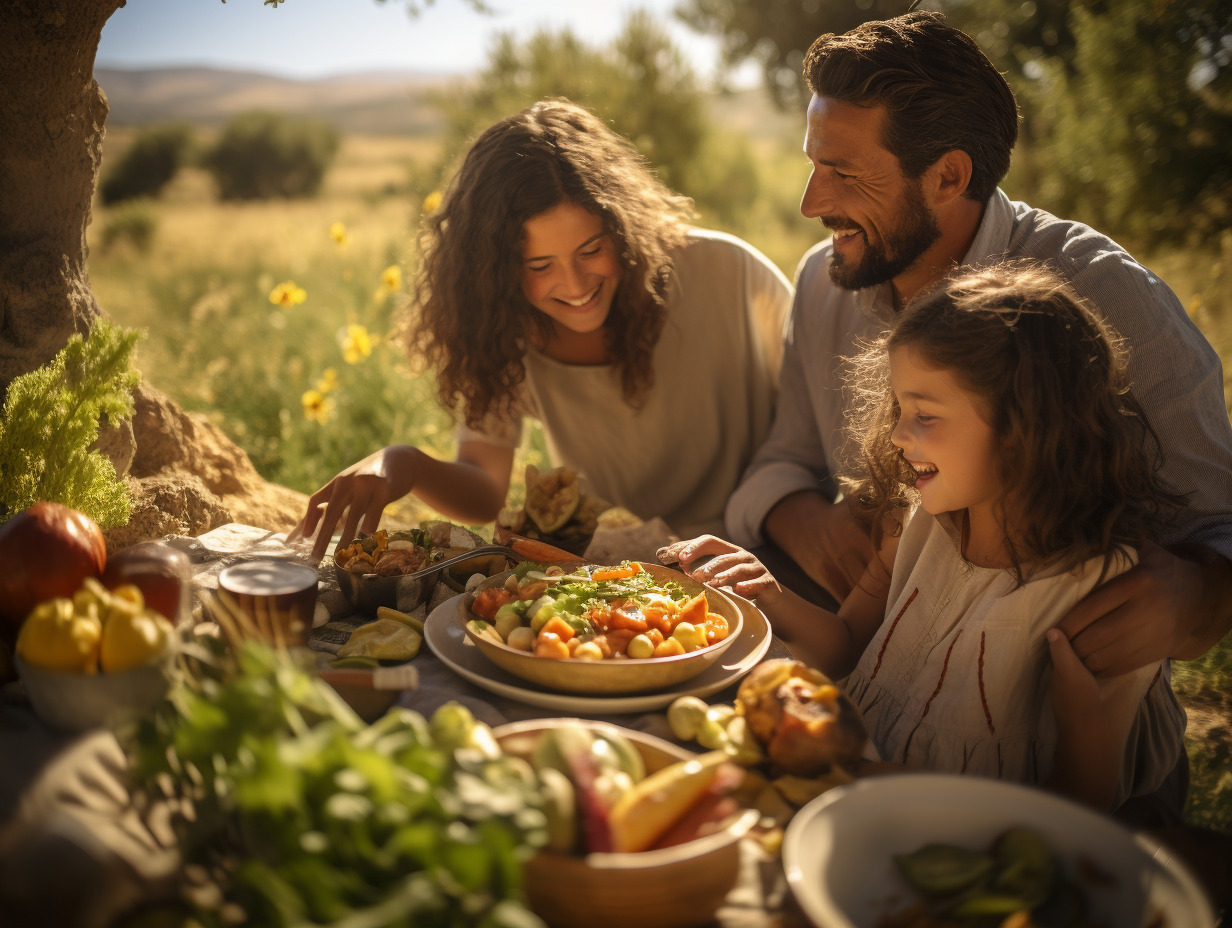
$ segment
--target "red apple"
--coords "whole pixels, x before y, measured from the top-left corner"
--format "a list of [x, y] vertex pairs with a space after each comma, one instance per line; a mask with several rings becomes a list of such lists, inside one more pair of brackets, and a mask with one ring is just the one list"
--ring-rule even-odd
[[130, 546], [115, 553], [109, 558], [102, 576], [102, 584], [110, 590], [124, 584], [133, 584], [141, 590], [146, 606], [160, 613], [174, 624], [178, 624], [187, 609], [187, 594], [191, 578], [191, 567], [188, 557], [181, 551], [161, 541], [147, 541]]
[[100, 578], [106, 564], [106, 549], [101, 531], [96, 523], [86, 515], [61, 504], [40, 501], [0, 526], [0, 620], [15, 631], [37, 603], [59, 596], [70, 596], [77, 591], [86, 577]]

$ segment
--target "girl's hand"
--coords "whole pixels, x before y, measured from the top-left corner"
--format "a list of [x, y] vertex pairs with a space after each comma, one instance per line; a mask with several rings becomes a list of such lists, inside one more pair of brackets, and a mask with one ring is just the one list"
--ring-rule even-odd
[[725, 589], [750, 600], [769, 594], [783, 593], [781, 586], [760, 561], [748, 551], [712, 535], [704, 535], [694, 539], [673, 543], [656, 552], [663, 563], [678, 562], [682, 571], [692, 579], [719, 589]]
[[346, 468], [310, 497], [304, 517], [290, 534], [308, 536], [316, 534], [312, 555], [318, 562], [325, 554], [336, 526], [341, 522], [340, 546], [349, 543], [359, 531], [370, 534], [376, 531], [385, 507], [393, 501], [409, 493], [415, 483], [419, 450], [413, 446], [400, 445], [385, 448]]

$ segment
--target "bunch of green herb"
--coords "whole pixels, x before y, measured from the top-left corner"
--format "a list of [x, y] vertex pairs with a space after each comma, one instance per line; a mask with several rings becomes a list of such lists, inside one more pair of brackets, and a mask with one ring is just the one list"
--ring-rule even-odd
[[132, 364], [140, 331], [120, 328], [101, 317], [93, 325], [88, 339], [75, 333], [52, 362], [14, 379], [9, 385], [0, 417], [0, 523], [41, 500], [60, 503], [87, 514], [104, 529], [128, 523], [132, 502], [126, 485], [118, 476], [111, 461], [92, 448], [98, 436], [100, 416], [115, 424], [133, 415], [132, 391], [141, 377]]
[[546, 837], [536, 775], [523, 761], [503, 756], [488, 729], [457, 703], [445, 704], [429, 720], [400, 707], [366, 726], [332, 690], [287, 654], [257, 643], [245, 643], [237, 655], [197, 653], [167, 702], [135, 732], [131, 745], [137, 776], [158, 786], [151, 800], [170, 800], [183, 811], [176, 819], [186, 862], [184, 893], [202, 925], [323, 926], [378, 928], [382, 926], [520, 928], [542, 925], [521, 903], [521, 866]]
[[[660, 582], [648, 571], [639, 571], [628, 577], [598, 581], [566, 574], [554, 585], [554, 595], [573, 597], [575, 601], [584, 605], [591, 603], [600, 604], [622, 599], [634, 599], [649, 592], [661, 592], [679, 603], [690, 596], [679, 583], [672, 581]], [[545, 571], [544, 565], [524, 560], [515, 567], [514, 574], [521, 580], [530, 570]], [[628, 565], [626, 560], [620, 566]]]

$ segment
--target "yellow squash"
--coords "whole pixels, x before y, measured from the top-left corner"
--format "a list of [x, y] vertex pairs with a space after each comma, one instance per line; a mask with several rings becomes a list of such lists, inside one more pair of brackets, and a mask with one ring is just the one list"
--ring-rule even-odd
[[609, 822], [611, 830], [613, 850], [617, 852], [639, 852], [649, 848], [698, 801], [711, 785], [722, 764], [729, 759], [724, 751], [712, 751], [694, 758], [665, 767], [641, 780], [615, 804], [610, 813]]

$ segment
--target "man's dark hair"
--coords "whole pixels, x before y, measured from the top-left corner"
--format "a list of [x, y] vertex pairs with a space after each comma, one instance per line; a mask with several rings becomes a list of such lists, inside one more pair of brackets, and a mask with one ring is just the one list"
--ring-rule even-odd
[[907, 178], [918, 178], [948, 150], [963, 150], [970, 156], [974, 170], [964, 196], [983, 203], [1007, 172], [1018, 131], [1018, 106], [1006, 80], [969, 35], [949, 25], [941, 13], [920, 11], [883, 21], [870, 21], [842, 35], [826, 34], [815, 40], [804, 59], [803, 73], [812, 94], [862, 106], [884, 106], [887, 112], [881, 144], [898, 159]]

